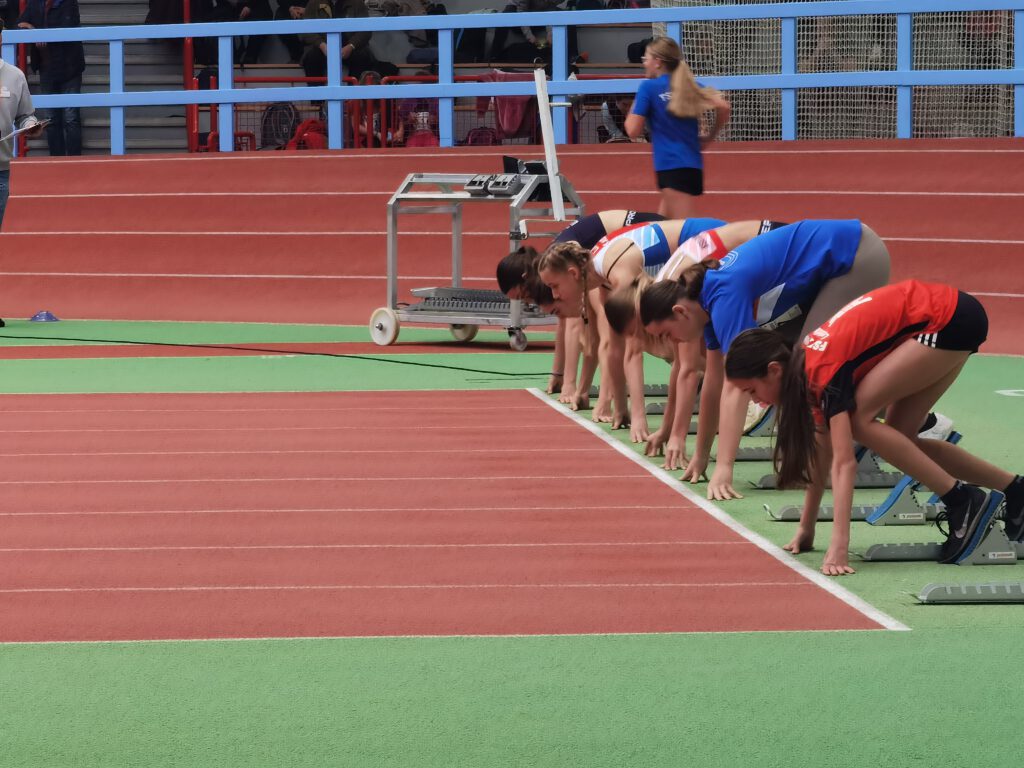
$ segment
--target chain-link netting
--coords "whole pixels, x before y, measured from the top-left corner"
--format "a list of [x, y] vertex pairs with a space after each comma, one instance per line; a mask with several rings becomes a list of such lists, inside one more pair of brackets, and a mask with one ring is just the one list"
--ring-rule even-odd
[[[1013, 16], [1009, 10], [913, 14], [913, 69], [1003, 69], [1012, 67], [1014, 53]], [[809, 18], [797, 20], [797, 72], [811, 73], [896, 70], [896, 14]], [[781, 73], [781, 23], [776, 19], [682, 23], [683, 52], [697, 76]], [[984, 137], [1013, 135], [1013, 86], [914, 86], [912, 134], [917, 137], [979, 136]], [[835, 87], [797, 90], [797, 137], [821, 139], [896, 137], [896, 89], [892, 87]], [[719, 138], [726, 140], [765, 140], [782, 138], [779, 91], [732, 91], [728, 95], [733, 107], [731, 122]], [[729, 0], [652, 0], [651, 8], [694, 7], [742, 3]], [[652, 34], [665, 34], [665, 24], [652, 26]]]

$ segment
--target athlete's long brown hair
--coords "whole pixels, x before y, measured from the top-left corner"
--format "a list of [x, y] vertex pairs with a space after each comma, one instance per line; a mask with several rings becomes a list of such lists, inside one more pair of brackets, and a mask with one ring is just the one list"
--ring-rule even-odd
[[507, 295], [511, 290], [522, 285], [536, 275], [540, 253], [530, 245], [522, 245], [516, 250], [510, 253], [499, 262], [496, 271], [496, 275], [500, 291]]
[[609, 326], [618, 334], [623, 334], [628, 326], [639, 315], [639, 304], [640, 296], [644, 288], [653, 283], [653, 279], [645, 273], [641, 273], [627, 285], [610, 293], [606, 300], [604, 307]]
[[681, 49], [675, 41], [667, 37], [656, 37], [647, 46], [646, 51], [648, 55], [661, 60], [670, 73], [670, 83], [671, 97], [667, 108], [670, 113], [681, 118], [698, 118], [706, 111], [714, 107], [713, 97], [719, 93], [714, 89], [699, 85], [686, 61], [682, 57]]
[[792, 351], [781, 335], [774, 331], [756, 328], [744, 331], [735, 338], [725, 359], [725, 374], [728, 379], [744, 379], [761, 378], [767, 375], [769, 363], [776, 362], [783, 366], [780, 396], [776, 414], [778, 433], [774, 448], [773, 459], [778, 475], [778, 488], [799, 487], [811, 483], [817, 469], [816, 430], [812, 413], [804, 367], [804, 353], [800, 343]]
[[707, 259], [684, 270], [676, 281], [668, 280], [653, 283], [641, 291], [639, 305], [641, 321], [644, 326], [656, 321], [666, 319], [672, 315], [672, 309], [680, 300], [687, 299], [698, 302], [703, 288], [705, 276], [709, 270], [717, 270], [721, 263], [715, 259]]

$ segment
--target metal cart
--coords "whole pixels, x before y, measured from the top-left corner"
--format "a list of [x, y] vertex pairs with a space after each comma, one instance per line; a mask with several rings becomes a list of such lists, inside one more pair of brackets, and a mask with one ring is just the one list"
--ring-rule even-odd
[[[388, 203], [387, 242], [387, 305], [372, 312], [369, 325], [371, 338], [379, 345], [390, 345], [397, 339], [401, 322], [448, 325], [453, 336], [460, 341], [468, 341], [475, 337], [480, 325], [506, 327], [511, 348], [522, 352], [528, 343], [523, 329], [528, 326], [554, 324], [558, 320], [554, 316], [543, 313], [538, 307], [509, 299], [497, 290], [463, 289], [462, 284], [462, 243], [463, 207], [471, 202], [510, 205], [509, 250], [528, 236], [527, 226], [532, 220], [565, 227], [566, 222], [551, 222], [554, 211], [550, 196], [549, 176], [545, 174], [457, 174], [417, 173], [408, 175]], [[452, 218], [452, 285], [448, 287], [414, 289], [411, 293], [423, 301], [402, 307], [398, 302], [398, 220], [401, 213], [416, 214], [450, 213]], [[566, 217], [578, 218], [583, 215], [584, 205], [573, 187], [564, 177], [560, 177]], [[535, 235], [554, 234], [558, 232], [534, 231]]]

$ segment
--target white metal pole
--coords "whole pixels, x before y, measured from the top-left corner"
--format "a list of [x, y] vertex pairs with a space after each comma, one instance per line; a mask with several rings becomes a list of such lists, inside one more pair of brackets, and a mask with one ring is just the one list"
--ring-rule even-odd
[[543, 144], [551, 194], [553, 215], [556, 221], [565, 221], [565, 210], [553, 132], [550, 101], [548, 96], [546, 76], [543, 68], [536, 68], [534, 72]]

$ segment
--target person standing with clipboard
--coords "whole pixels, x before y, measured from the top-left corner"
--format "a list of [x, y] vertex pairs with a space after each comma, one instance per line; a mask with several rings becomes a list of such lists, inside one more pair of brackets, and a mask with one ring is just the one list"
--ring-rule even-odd
[[[43, 127], [35, 117], [31, 98], [24, 73], [14, 65], [0, 60], [0, 135], [6, 136], [16, 129], [28, 129], [24, 134], [31, 139], [41, 135]], [[0, 142], [0, 225], [3, 219], [9, 192], [10, 162], [13, 156], [16, 138], [12, 137]], [[0, 43], [2, 43], [3, 25], [0, 21]]]
[[[649, 126], [657, 183], [661, 196], [659, 213], [667, 219], [685, 219], [694, 216], [694, 198], [704, 193], [702, 148], [714, 139], [727, 122], [731, 113], [730, 104], [718, 90], [699, 85], [683, 58], [679, 45], [668, 37], [656, 37], [648, 44], [642, 59], [647, 80], [640, 84], [632, 109], [625, 122], [625, 131], [632, 140], [643, 135], [646, 122]], [[714, 110], [715, 120], [706, 135], [701, 135], [700, 123], [703, 113]]]

